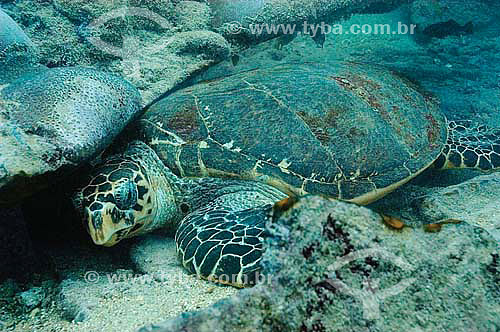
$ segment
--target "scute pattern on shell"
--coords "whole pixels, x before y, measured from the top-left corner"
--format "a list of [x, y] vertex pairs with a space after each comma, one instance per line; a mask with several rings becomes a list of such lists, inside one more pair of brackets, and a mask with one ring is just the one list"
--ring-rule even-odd
[[430, 165], [439, 155], [447, 138], [447, 124], [437, 102], [433, 97], [405, 78], [384, 68], [345, 62], [337, 62], [326, 65], [315, 63], [286, 63], [271, 67], [256, 68], [225, 77], [205, 81], [176, 92], [152, 106], [141, 119], [139, 125], [143, 140], [152, 147], [171, 170], [181, 176], [209, 176], [242, 178], [268, 183], [288, 193], [303, 194], [322, 194], [346, 200], [354, 199], [369, 194], [363, 203], [380, 197], [379, 192], [392, 185], [408, 180]]

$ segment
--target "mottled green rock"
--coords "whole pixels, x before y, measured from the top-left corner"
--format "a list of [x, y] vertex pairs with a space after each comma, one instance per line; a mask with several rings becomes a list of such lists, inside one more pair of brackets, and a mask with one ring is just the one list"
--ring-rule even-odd
[[20, 26], [8, 15], [0, 8], [0, 86], [3, 84], [12, 80], [31, 70], [34, 65], [37, 61], [38, 57], [37, 51], [35, 46], [28, 36], [24, 33]]
[[443, 188], [437, 188], [426, 195], [420, 206], [422, 214], [431, 222], [437, 222], [449, 219], [459, 220], [484, 229], [491, 233], [500, 242], [500, 212], [498, 208], [500, 204], [500, 173], [495, 173], [490, 175], [485, 175], [479, 176], [462, 183]]
[[205, 3], [194, 1], [180, 1], [175, 7], [175, 15], [177, 26], [183, 31], [209, 30], [210, 26], [211, 10], [209, 6]]
[[360, 12], [365, 13], [387, 11], [407, 2], [403, 0], [369, 0], [365, 1], [351, 0], [317, 0], [309, 1], [279, 0], [274, 1], [258, 0], [216, 0], [209, 2], [213, 12], [213, 23], [227, 39], [248, 44], [254, 44], [277, 36], [277, 34], [269, 34], [265, 32], [261, 34], [253, 34], [250, 28], [250, 24], [266, 24], [270, 25], [289, 24], [296, 24], [301, 27], [304, 22], [317, 23], [322, 21], [326, 23], [336, 22], [344, 18]]
[[445, 226], [440, 233], [426, 233], [420, 228], [408, 228], [398, 231], [387, 228], [378, 215], [365, 208], [310, 196], [302, 199], [287, 211], [275, 211], [273, 221], [267, 225], [270, 236], [267, 240], [263, 261], [264, 282], [201, 311], [186, 313], [169, 321], [144, 327], [138, 331], [176, 332], [235, 331], [402, 331], [428, 332], [435, 331], [496, 331], [500, 326], [498, 298], [500, 294], [498, 242], [485, 231], [466, 224]]
[[74, 169], [83, 162], [94, 157], [112, 142], [114, 138], [141, 109], [141, 99], [137, 90], [129, 83], [120, 78], [92, 69], [74, 67], [51, 69], [38, 74], [26, 75], [3, 87], [0, 92], [0, 203], [16, 201], [53, 181], [60, 178], [62, 174]]

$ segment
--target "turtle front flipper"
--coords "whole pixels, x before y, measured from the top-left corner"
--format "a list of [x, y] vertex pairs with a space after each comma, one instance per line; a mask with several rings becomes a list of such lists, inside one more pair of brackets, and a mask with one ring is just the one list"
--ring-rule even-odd
[[500, 169], [500, 129], [490, 128], [483, 125], [477, 125], [470, 121], [450, 121], [448, 125], [448, 140], [441, 154], [434, 164], [435, 167], [440, 169], [463, 168], [473, 168], [487, 171], [496, 169]]
[[258, 277], [259, 266], [263, 249], [263, 236], [265, 229], [265, 223], [272, 205], [267, 205], [246, 210], [233, 212], [215, 205], [211, 205], [193, 213], [186, 217], [177, 231], [175, 238], [179, 257], [184, 267], [190, 272], [195, 274], [199, 277], [213, 281], [240, 287], [254, 284]]
[[[287, 196], [272, 188], [262, 184], [256, 183], [237, 191], [232, 189], [230, 183], [226, 189], [227, 193], [217, 197], [209, 203], [195, 210], [186, 216], [182, 221], [176, 232], [175, 239], [179, 258], [185, 268], [199, 277], [221, 283], [228, 284], [238, 287], [250, 286], [256, 283], [259, 278], [260, 262], [263, 250], [263, 243], [266, 223], [270, 216], [273, 203]], [[235, 187], [240, 187], [245, 182], [235, 182]]]

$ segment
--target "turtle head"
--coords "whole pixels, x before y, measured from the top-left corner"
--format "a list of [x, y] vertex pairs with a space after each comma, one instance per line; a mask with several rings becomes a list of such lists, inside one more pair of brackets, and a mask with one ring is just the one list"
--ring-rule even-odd
[[91, 177], [90, 183], [77, 192], [73, 199], [75, 206], [79, 209], [86, 227], [94, 242], [99, 245], [112, 246], [123, 239], [142, 234], [165, 225], [168, 221], [174, 223], [178, 213], [173, 190], [162, 169], [163, 165], [154, 152], [142, 142], [133, 142], [123, 154], [112, 157], [96, 168]]

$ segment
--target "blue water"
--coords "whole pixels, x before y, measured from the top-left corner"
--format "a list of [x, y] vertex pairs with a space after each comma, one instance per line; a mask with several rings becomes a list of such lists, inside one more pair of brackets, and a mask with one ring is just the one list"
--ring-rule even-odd
[[[129, 81], [142, 94], [143, 106], [152, 104], [176, 90], [202, 80], [208, 80], [258, 67], [275, 65], [286, 62], [327, 64], [340, 61], [387, 68], [406, 77], [439, 100], [441, 110], [449, 120], [469, 120], [494, 128], [500, 128], [500, 2], [496, 0], [420, 0], [394, 7], [382, 0], [366, 12], [347, 7], [340, 14], [329, 9], [333, 1], [304, 1], [302, 12], [299, 1], [290, 0], [290, 6], [273, 6], [286, 1], [258, 0], [157, 1], [136, 0], [131, 8], [118, 1], [52, 0], [0, 0], [0, 136], [0, 145], [7, 141], [4, 137], [15, 138], [21, 147], [27, 145], [23, 132], [9, 122], [8, 111], [14, 106], [2, 102], [2, 89], [16, 79], [54, 68], [84, 66], [111, 73]], [[29, 287], [39, 281], [38, 272], [50, 274], [53, 270], [41, 268], [30, 237], [55, 257], [64, 256], [58, 268], [69, 276], [67, 265], [74, 264], [80, 273], [87, 267], [87, 256], [102, 256], [96, 259], [111, 270], [135, 268], [128, 257], [118, 250], [105, 252], [89, 246], [89, 240], [83, 228], [79, 234], [73, 223], [77, 218], [69, 200], [69, 189], [90, 166], [61, 184], [55, 184], [26, 202], [16, 201], [15, 212], [0, 210], [0, 232], [0, 283], [4, 273], [17, 278], [21, 274]], [[401, 211], [413, 218], [411, 205], [429, 190], [456, 184], [477, 176], [478, 172], [441, 174], [429, 172], [409, 184], [414, 192], [399, 191], [373, 207], [396, 214]], [[2, 320], [16, 310], [3, 310], [0, 293], [0, 331], [3, 327]], [[0, 153], [0, 181], [9, 172]], [[84, 254], [72, 252], [73, 240]], [[49, 224], [40, 223], [40, 216], [51, 219]], [[18, 250], [18, 243], [26, 244], [27, 249]], [[16, 227], [11, 227], [5, 220], [17, 222]], [[55, 278], [43, 276], [39, 279], [50, 279], [56, 285]], [[386, 33], [374, 33], [379, 29], [388, 29]], [[18, 320], [32, 320], [21, 315]], [[421, 219], [413, 222], [421, 227]], [[67, 105], [73, 105], [69, 95]], [[285, 158], [282, 165], [290, 166]], [[337, 1], [343, 5], [350, 0]], [[313, 8], [318, 2], [322, 4], [319, 8]], [[57, 286], [43, 286], [52, 290]]]

